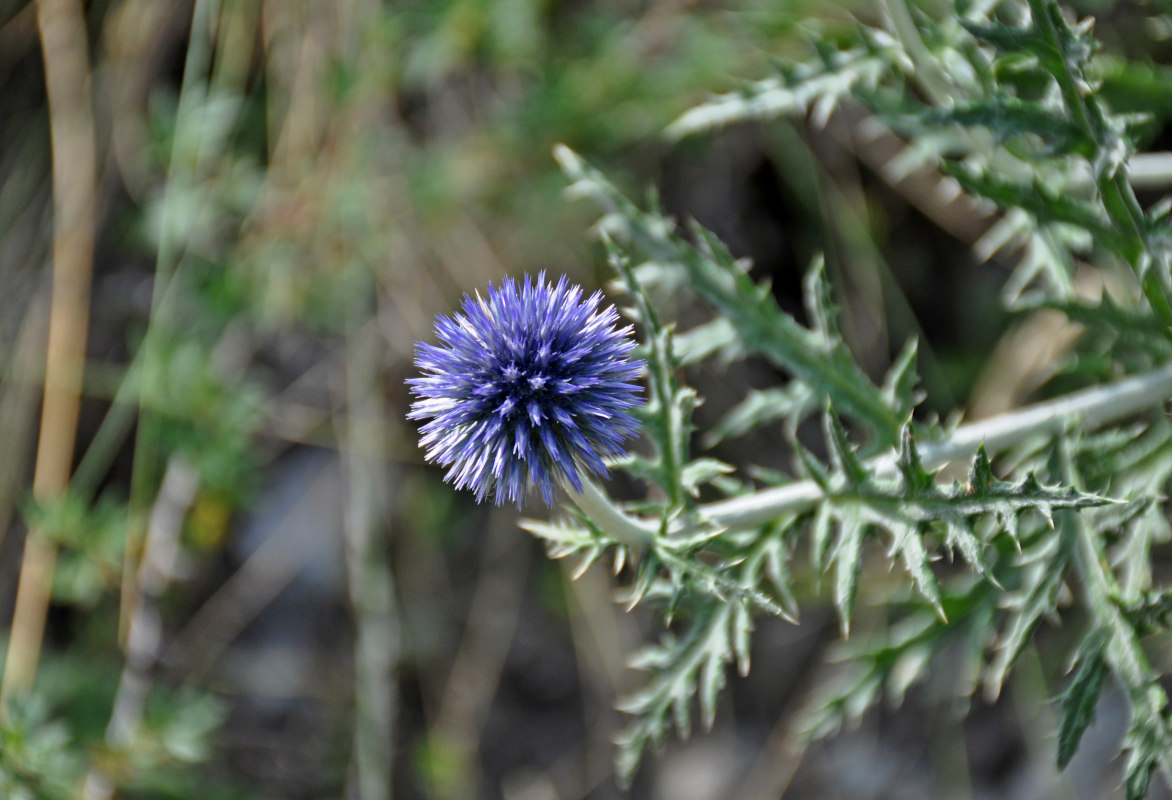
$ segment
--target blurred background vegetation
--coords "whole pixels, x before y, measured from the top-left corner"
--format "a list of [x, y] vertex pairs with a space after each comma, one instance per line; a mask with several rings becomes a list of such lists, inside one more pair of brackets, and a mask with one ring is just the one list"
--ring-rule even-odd
[[[967, 206], [938, 202], [931, 174], [893, 180], [883, 169], [902, 144], [860, 136], [849, 106], [825, 123], [745, 126], [672, 146], [660, 132], [698, 99], [772, 72], [774, 59], [807, 55], [811, 42], [879, 12], [868, 3], [665, 0], [42, 0], [0, 0], [0, 599], [6, 656], [0, 747], [0, 796], [16, 798], [611, 798], [615, 698], [639, 683], [623, 660], [645, 637], [647, 621], [611, 603], [615, 581], [597, 569], [575, 581], [516, 526], [516, 511], [477, 505], [424, 464], [406, 414], [413, 347], [463, 295], [503, 277], [544, 269], [596, 287], [609, 277], [586, 232], [592, 211], [565, 201], [551, 146], [564, 141], [635, 192], [655, 183], [668, 211], [697, 218], [771, 279], [781, 303], [799, 315], [800, 272], [819, 249], [846, 304], [845, 331], [862, 364], [879, 376], [907, 337], [919, 335], [928, 409], [991, 413], [1018, 402], [1052, 371], [1066, 341], [1038, 319], [1008, 320], [997, 297], [1012, 264], [981, 261], [971, 248], [986, 226]], [[763, 625], [750, 678], [735, 682], [714, 731], [645, 764], [631, 795], [657, 798], [1107, 796], [1119, 772], [1054, 775], [1042, 717], [1062, 666], [1038, 652], [1000, 702], [958, 723], [953, 698], [931, 686], [803, 757], [792, 720], [837, 638], [832, 617], [807, 576], [801, 626]], [[1172, 96], [1169, 42], [1144, 5], [1087, 0], [1109, 49], [1151, 65], [1112, 76], [1120, 105]], [[710, 423], [752, 387], [777, 383], [776, 370], [753, 363], [688, 376], [709, 399], [699, 418]], [[787, 465], [781, 435], [721, 444], [768, 468]], [[691, 321], [699, 311], [664, 298], [669, 317]], [[1103, 748], [1111, 748], [1124, 722], [1106, 715]], [[1106, 762], [1089, 739], [1087, 764]], [[1150, 144], [1169, 142], [1159, 119]]]

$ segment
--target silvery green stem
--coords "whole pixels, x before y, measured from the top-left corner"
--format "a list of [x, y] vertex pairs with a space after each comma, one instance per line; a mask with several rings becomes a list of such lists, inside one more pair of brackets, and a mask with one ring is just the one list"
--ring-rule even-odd
[[1132, 155], [1128, 161], [1127, 170], [1127, 177], [1130, 184], [1137, 189], [1165, 189], [1172, 184], [1172, 153], [1164, 152], [1156, 153], [1141, 153]]
[[[1085, 429], [1093, 429], [1128, 416], [1162, 402], [1172, 396], [1172, 366], [1166, 366], [1152, 371], [1074, 393], [984, 420], [960, 426], [945, 440], [923, 445], [920, 449], [922, 461], [927, 468], [939, 467], [951, 461], [971, 456], [982, 443], [990, 454], [999, 452], [1031, 435], [1058, 432], [1072, 420], [1079, 420]], [[763, 524], [786, 513], [803, 510], [815, 504], [823, 496], [820, 487], [812, 481], [802, 481], [728, 500], [702, 505], [696, 509], [703, 521], [719, 527], [742, 528]], [[895, 454], [888, 454], [873, 461], [872, 465], [879, 475], [893, 475], [895, 470]]]
[[657, 527], [654, 523], [630, 516], [621, 511], [601, 489], [589, 478], [583, 476], [581, 492], [576, 490], [567, 482], [563, 485], [566, 493], [578, 508], [589, 517], [591, 521], [613, 538], [625, 545], [637, 548], [645, 548], [653, 542], [657, 532]]
[[[1059, 432], [1072, 421], [1078, 421], [1085, 429], [1093, 429], [1132, 415], [1172, 397], [1172, 369], [1170, 365], [1108, 384], [1093, 387], [988, 419], [960, 426], [946, 439], [920, 446], [921, 462], [929, 469], [940, 467], [950, 462], [971, 457], [982, 444], [991, 456], [1033, 435]], [[745, 528], [763, 524], [788, 513], [799, 512], [814, 506], [824, 496], [821, 487], [813, 481], [805, 480], [722, 501], [700, 505], [695, 509], [701, 523], [722, 528]], [[584, 479], [581, 493], [565, 486], [569, 497], [593, 522], [617, 540], [629, 546], [643, 548], [653, 541], [659, 528], [655, 521], [633, 517], [622, 512], [595, 483]], [[893, 452], [871, 460], [870, 465], [878, 476], [895, 475], [896, 458]], [[696, 527], [681, 521], [669, 528], [669, 533], [677, 534], [692, 530]]]

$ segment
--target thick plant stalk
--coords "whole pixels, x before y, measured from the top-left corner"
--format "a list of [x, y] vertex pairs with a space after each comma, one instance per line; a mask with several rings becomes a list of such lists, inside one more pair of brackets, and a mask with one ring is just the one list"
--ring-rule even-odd
[[[1032, 435], [1059, 432], [1073, 420], [1080, 421], [1083, 427], [1091, 429], [1122, 419], [1163, 402], [1172, 396], [1172, 365], [1032, 405], [985, 420], [960, 426], [946, 440], [922, 445], [919, 452], [924, 466], [930, 469], [940, 467], [954, 460], [971, 457], [982, 443], [990, 454], [1000, 452]], [[724, 501], [703, 505], [698, 510], [704, 522], [721, 527], [748, 527], [764, 523], [785, 513], [804, 510], [821, 499], [822, 491], [814, 481], [800, 481], [791, 484]], [[894, 475], [896, 468], [895, 455], [888, 454], [871, 463], [880, 475]]]
[[[32, 492], [38, 502], [50, 502], [67, 489], [74, 448], [87, 335], [94, 240], [96, 158], [84, 12], [81, 0], [36, 0], [37, 21], [42, 45], [51, 134], [54, 224], [52, 290], [42, 411]], [[56, 560], [56, 549], [32, 530], [26, 539], [12, 628], [0, 697], [0, 709], [8, 695], [29, 689], [36, 673]]]
[[1127, 177], [1129, 182], [1134, 189], [1141, 190], [1166, 190], [1172, 183], [1172, 153], [1166, 152], [1155, 152], [1153, 153], [1135, 153], [1129, 158]]
[[[1094, 429], [1163, 403], [1172, 397], [1172, 366], [1165, 367], [1035, 404], [985, 420], [960, 426], [942, 441], [923, 444], [918, 450], [925, 468], [934, 469], [956, 460], [971, 457], [982, 444], [991, 456], [1033, 435], [1059, 432], [1074, 420], [1087, 429]], [[746, 528], [764, 524], [786, 514], [804, 511], [824, 497], [821, 487], [813, 481], [805, 480], [722, 501], [700, 505], [695, 510], [703, 524], [724, 528]], [[587, 482], [581, 495], [571, 494], [571, 498], [595, 523], [624, 544], [638, 547], [656, 535], [658, 523], [625, 514], [611, 503], [597, 487]], [[880, 476], [895, 475], [897, 457], [890, 453], [871, 461], [869, 465]], [[669, 534], [685, 533], [696, 528], [679, 522], [669, 528]]]
[[631, 517], [622, 512], [596, 484], [588, 477], [583, 475], [581, 491], [577, 491], [566, 482], [564, 488], [571, 501], [596, 524], [616, 540], [629, 547], [644, 548], [651, 544], [656, 535], [657, 526], [646, 521]]

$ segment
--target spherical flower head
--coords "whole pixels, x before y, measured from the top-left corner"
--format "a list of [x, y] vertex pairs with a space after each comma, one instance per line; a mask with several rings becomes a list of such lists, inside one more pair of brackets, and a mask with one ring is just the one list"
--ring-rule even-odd
[[606, 474], [603, 458], [623, 453], [623, 442], [638, 429], [629, 411], [638, 404], [636, 379], [642, 363], [628, 358], [636, 343], [630, 338], [631, 326], [617, 327], [618, 315], [612, 305], [600, 309], [601, 291], [583, 300], [582, 288], [568, 283], [564, 276], [553, 286], [541, 272], [534, 283], [527, 275], [522, 285], [507, 277], [499, 289], [489, 286], [488, 298], [465, 296], [461, 313], [436, 318], [435, 330], [441, 345], [417, 344], [415, 364], [424, 375], [408, 381], [416, 398], [407, 417], [427, 421], [421, 428], [421, 444], [428, 460], [449, 468], [444, 480], [476, 491], [478, 502], [491, 494], [498, 505], [508, 498], [519, 506], [528, 488], [538, 486], [546, 502], [552, 502], [556, 483], [567, 483], [577, 491], [582, 490], [582, 473]]

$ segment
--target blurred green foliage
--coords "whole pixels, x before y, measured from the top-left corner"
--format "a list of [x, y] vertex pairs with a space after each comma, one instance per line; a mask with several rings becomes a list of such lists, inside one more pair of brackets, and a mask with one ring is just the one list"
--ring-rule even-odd
[[[118, 0], [86, 6], [102, 168], [90, 379], [93, 398], [78, 444], [81, 464], [75, 488], [58, 499], [24, 504], [23, 528], [59, 548], [47, 649], [36, 695], [8, 713], [0, 757], [0, 795], [15, 797], [74, 796], [87, 773], [105, 776], [124, 797], [226, 797], [252, 789], [194, 765], [225, 760], [214, 744], [225, 706], [208, 686], [164, 665], [128, 744], [102, 744], [127, 628], [139, 602], [156, 603], [170, 634], [192, 613], [191, 582], [211, 590], [233, 516], [247, 511], [289, 440], [336, 447], [347, 409], [334, 384], [347, 338], [367, 323], [384, 326], [388, 384], [401, 385], [412, 345], [457, 292], [500, 274], [551, 265], [572, 272], [583, 260], [582, 213], [560, 202], [562, 181], [548, 153], [560, 141], [632, 169], [640, 182], [653, 172], [659, 131], [690, 102], [768, 64], [769, 50], [783, 47], [812, 4], [747, 3], [728, 9], [627, 2], [563, 3], [544, 0], [271, 4], [204, 0], [173, 6]], [[43, 200], [50, 164], [34, 5], [17, 1], [0, 6], [0, 23], [13, 44], [0, 61], [5, 93], [0, 159], [0, 243], [12, 254], [32, 232], [36, 255], [22, 266], [6, 261], [6, 282], [46, 260], [51, 221]], [[168, 502], [160, 484], [176, 458], [193, 466], [199, 487], [178, 539], [192, 559], [166, 581], [160, 598], [136, 598], [136, 565], [149, 554], [153, 513]], [[405, 533], [426, 548], [460, 549], [467, 516], [429, 479], [408, 477]], [[417, 461], [409, 430], [393, 420], [391, 437], [376, 445], [394, 459]], [[8, 450], [5, 473], [24, 476], [31, 452]], [[6, 320], [35, 320], [14, 293], [2, 309]], [[24, 383], [6, 358], [2, 394], [12, 398]], [[420, 750], [419, 765], [443, 760], [439, 744]], [[445, 770], [419, 767], [433, 785]]]
[[[712, 193], [716, 226], [789, 225], [778, 251], [751, 254], [790, 265], [826, 248], [828, 281], [849, 288], [846, 318], [872, 302], [852, 282], [869, 273], [899, 299], [899, 275], [928, 285], [944, 268], [922, 249], [884, 273], [891, 246], [908, 244], [907, 204], [877, 190], [877, 170], [854, 171], [828, 150], [825, 130], [751, 128], [730, 145], [711, 137], [672, 144], [661, 134], [685, 111], [718, 92], [753, 92], [743, 80], [787, 74], [781, 63], [855, 43], [860, 23], [879, 24], [884, 9], [869, 2], [743, 0], [732, 4], [646, 0], [307, 0], [300, 2], [109, 0], [83, 5], [89, 33], [88, 82], [96, 104], [100, 182], [89, 358], [74, 484], [58, 498], [30, 500], [52, 230], [50, 128], [34, 2], [0, 0], [0, 426], [13, 437], [0, 453], [0, 571], [14, 577], [22, 531], [59, 549], [46, 649], [34, 693], [12, 700], [0, 725], [0, 796], [38, 798], [77, 797], [88, 776], [111, 782], [118, 798], [227, 798], [295, 795], [277, 774], [250, 774], [230, 750], [254, 735], [224, 735], [269, 703], [223, 653], [252, 619], [233, 620], [228, 643], [199, 639], [205, 614], [239, 585], [281, 595], [247, 571], [241, 533], [262, 513], [257, 497], [288, 470], [286, 457], [300, 448], [369, 451], [396, 470], [369, 509], [347, 493], [348, 520], [371, 513], [375, 553], [394, 557], [402, 624], [393, 694], [407, 706], [388, 746], [399, 795], [461, 798], [477, 760], [480, 730], [469, 741], [436, 729], [472, 590], [507, 567], [475, 565], [488, 517], [422, 468], [414, 432], [403, 420], [413, 347], [462, 293], [510, 274], [549, 268], [589, 284], [590, 263], [604, 269], [584, 234], [591, 212], [562, 198], [565, 180], [549, 153], [561, 142], [598, 164], [628, 196], [669, 174], [693, 196]], [[320, 763], [292, 749], [304, 795], [341, 796], [360, 769], [345, 763], [358, 748], [346, 738], [376, 702], [354, 693], [364, 656], [354, 637], [364, 612], [352, 596], [327, 627], [344, 643], [313, 642], [328, 667], [297, 707], [325, 707], [318, 729], [330, 744]], [[990, 314], [993, 290], [952, 289], [969, 311], [959, 346], [920, 349], [927, 386], [935, 398], [972, 383], [1008, 319]], [[1142, 145], [1160, 135], [1172, 73], [1129, 52], [1101, 58], [1101, 92], [1117, 112], [1154, 111], [1135, 130]], [[128, 740], [112, 743], [107, 728], [125, 670], [129, 629], [143, 610], [157, 613], [163, 636], [141, 672], [151, 687]], [[660, 410], [693, 396], [676, 379], [714, 351], [732, 361], [741, 345], [725, 328], [677, 340], [661, 363]], [[354, 342], [371, 329], [379, 335], [369, 383], [381, 392], [385, 430], [356, 434], [362, 413], [351, 389], [362, 366]], [[676, 504], [704, 483], [740, 491], [715, 457], [649, 467], [674, 476], [663, 485]], [[168, 531], [181, 553], [158, 587], [142, 589], [155, 511], [171, 509], [183, 522]], [[758, 423], [810, 408], [809, 396], [761, 394], [718, 432], [730, 440]], [[562, 577], [544, 568], [527, 591], [558, 620], [578, 614], [555, 589]], [[915, 330], [917, 308], [881, 308], [877, 343]], [[1041, 86], [1035, 65], [1002, 61], [997, 76], [1026, 96]], [[175, 467], [191, 466], [197, 486], [189, 504], [168, 496], [163, 479]], [[197, 668], [168, 648], [193, 642], [208, 649], [213, 666]], [[780, 531], [752, 569], [785, 569]], [[724, 661], [710, 657], [705, 712], [710, 717]], [[696, 226], [693, 238], [726, 268], [734, 259]], [[746, 212], [754, 182], [782, 186]], [[696, 307], [667, 289], [655, 299], [694, 315]], [[1123, 43], [1159, 56], [1161, 40], [1130, 37]], [[742, 650], [750, 621], [740, 606], [732, 619]], [[765, 352], [784, 367], [787, 342], [772, 341]], [[691, 429], [670, 432], [690, 459]], [[809, 594], [818, 576], [796, 574], [797, 591]], [[926, 2], [915, 12], [941, 18], [946, 5]], [[951, 609], [967, 597], [948, 593], [938, 601]], [[711, 392], [714, 406], [741, 391]]]

